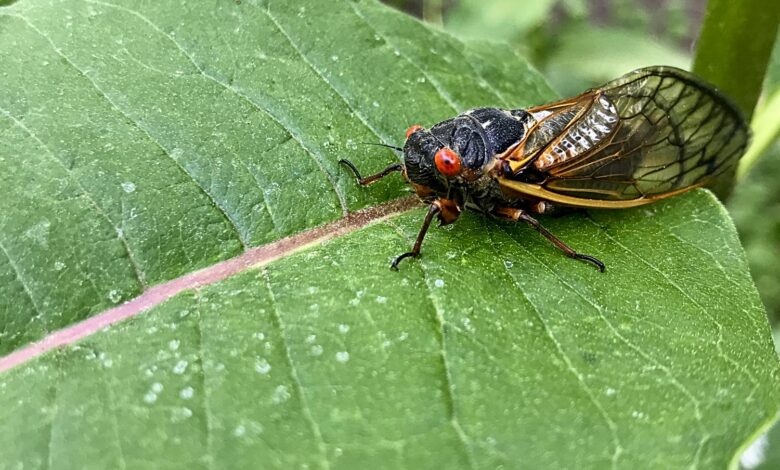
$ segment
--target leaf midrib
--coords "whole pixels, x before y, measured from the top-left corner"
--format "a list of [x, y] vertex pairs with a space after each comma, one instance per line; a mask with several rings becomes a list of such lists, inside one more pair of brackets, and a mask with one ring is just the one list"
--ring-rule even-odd
[[147, 289], [138, 296], [120, 305], [100, 312], [80, 322], [50, 333], [41, 339], [23, 346], [0, 358], [0, 373], [21, 365], [52, 350], [73, 343], [100, 331], [109, 326], [142, 313], [189, 289], [210, 285], [253, 268], [259, 267], [288, 256], [308, 247], [334, 238], [343, 236], [370, 225], [392, 217], [398, 216], [419, 206], [419, 199], [415, 196], [408, 196], [354, 212], [327, 224], [304, 231], [292, 236], [247, 250], [235, 257], [214, 264], [201, 270], [188, 273]]

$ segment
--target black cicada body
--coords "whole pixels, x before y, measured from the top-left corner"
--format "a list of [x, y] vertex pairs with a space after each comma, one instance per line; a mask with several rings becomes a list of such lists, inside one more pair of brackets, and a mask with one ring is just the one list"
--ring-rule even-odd
[[668, 67], [651, 67], [632, 72], [616, 80], [573, 98], [527, 109], [508, 110], [491, 108], [474, 109], [425, 129], [420, 126], [409, 127], [403, 148], [404, 164], [392, 165], [379, 174], [362, 179], [351, 162], [341, 160], [355, 172], [361, 185], [369, 184], [394, 171], [401, 171], [422, 200], [430, 204], [428, 214], [412, 251], [395, 258], [392, 268], [405, 258], [419, 255], [422, 241], [433, 218], [437, 216], [442, 224], [454, 223], [463, 208], [473, 209], [492, 216], [529, 223], [570, 257], [590, 261], [603, 271], [603, 263], [593, 257], [576, 252], [541, 226], [531, 215], [551, 212], [560, 207], [599, 208], [624, 208], [642, 205], [706, 185], [732, 170], [749, 141], [749, 129], [741, 112], [730, 100], [708, 84], [688, 72]]

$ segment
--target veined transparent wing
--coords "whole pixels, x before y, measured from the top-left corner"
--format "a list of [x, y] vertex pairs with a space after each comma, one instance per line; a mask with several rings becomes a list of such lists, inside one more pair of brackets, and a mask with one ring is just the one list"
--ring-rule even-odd
[[719, 176], [732, 170], [749, 141], [749, 129], [741, 112], [731, 101], [711, 86], [688, 72], [668, 67], [652, 67], [635, 71], [582, 95], [591, 102], [589, 110], [578, 112], [578, 117], [559, 135], [538, 151], [531, 160], [532, 166], [546, 177], [542, 181], [534, 184], [508, 178], [500, 182], [506, 189], [567, 205], [590, 207], [625, 207], [639, 205], [705, 185]]

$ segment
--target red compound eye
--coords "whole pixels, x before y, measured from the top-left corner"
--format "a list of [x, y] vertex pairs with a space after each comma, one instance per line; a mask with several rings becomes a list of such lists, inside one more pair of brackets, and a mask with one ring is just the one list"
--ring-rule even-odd
[[459, 155], [449, 148], [447, 147], [443, 147], [435, 153], [435, 163], [436, 167], [440, 173], [446, 176], [451, 177], [457, 176], [461, 170], [461, 161]]
[[406, 130], [406, 137], [407, 139], [415, 132], [423, 128], [421, 127], [423, 126], [417, 125], [416, 124], [411, 126]]

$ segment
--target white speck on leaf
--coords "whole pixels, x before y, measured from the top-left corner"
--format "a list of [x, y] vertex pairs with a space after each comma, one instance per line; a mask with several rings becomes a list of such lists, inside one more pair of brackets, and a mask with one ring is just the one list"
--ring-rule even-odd
[[168, 344], [168, 346], [171, 351], [175, 351], [179, 348], [180, 342], [179, 340], [171, 340]]
[[154, 394], [156, 393], [149, 391], [151, 392], [146, 393], [143, 398], [144, 402], [148, 403], [149, 404], [156, 402], [157, 398], [157, 394]]
[[39, 245], [43, 247], [47, 247], [48, 243], [49, 233], [51, 224], [47, 219], [43, 219], [42, 221], [34, 225], [24, 232], [25, 237], [32, 240]]
[[172, 372], [175, 374], [179, 375], [183, 374], [186, 370], [188, 366], [188, 362], [184, 360], [181, 360], [177, 362], [177, 364], [173, 367]]
[[193, 415], [192, 410], [186, 407], [178, 407], [173, 409], [172, 414], [172, 421], [177, 422], [182, 421], [189, 418]]
[[337, 361], [341, 363], [345, 363], [349, 360], [350, 356], [348, 352], [346, 351], [341, 351], [336, 353], [335, 357]]
[[162, 384], [158, 382], [156, 382], [152, 384], [151, 387], [152, 392], [156, 393], [160, 393], [163, 389], [164, 388]]
[[244, 425], [239, 425], [235, 427], [233, 431], [233, 435], [236, 437], [241, 437], [245, 435], [246, 431], [246, 429]]
[[256, 360], [255, 365], [254, 367], [256, 372], [260, 374], [265, 375], [269, 373], [272, 367], [271, 366], [267, 360], [263, 358], [261, 358]]
[[345, 334], [350, 330], [350, 329], [349, 325], [343, 324], [339, 324], [338, 329], [340, 333]]
[[287, 386], [283, 385], [277, 386], [272, 395], [272, 399], [273, 403], [278, 404], [282, 403], [288, 400], [291, 396]]
[[194, 393], [194, 389], [193, 388], [188, 386], [182, 389], [179, 394], [180, 398], [187, 400], [193, 397]]
[[130, 182], [124, 182], [120, 184], [124, 192], [129, 194], [134, 192], [136, 190], [136, 186], [134, 183]]
[[377, 296], [376, 298], [376, 302], [380, 304], [384, 304], [387, 302], [387, 298], [382, 296]]
[[56, 271], [60, 271], [64, 269], [67, 266], [61, 261], [56, 261], [54, 264], [54, 268]]
[[317, 356], [321, 356], [323, 353], [323, 347], [320, 345], [312, 345], [310, 349], [311, 355], [317, 357]]
[[605, 395], [610, 396], [610, 397], [616, 395], [617, 391], [613, 388], [610, 387], [605, 390]]
[[444, 280], [440, 279], [436, 279], [434, 282], [434, 285], [439, 288], [443, 287], [445, 283], [444, 284]]
[[108, 296], [109, 300], [114, 303], [118, 303], [121, 299], [121, 295], [119, 291], [114, 289], [110, 291], [109, 290]]

